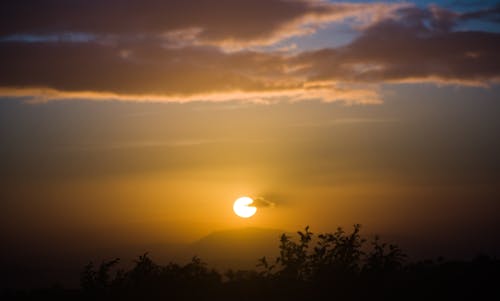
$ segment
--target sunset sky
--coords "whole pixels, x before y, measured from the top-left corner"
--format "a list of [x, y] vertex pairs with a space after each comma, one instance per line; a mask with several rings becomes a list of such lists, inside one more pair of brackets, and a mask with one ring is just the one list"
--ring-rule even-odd
[[[399, 239], [410, 249], [420, 245], [435, 246], [435, 253], [453, 254], [456, 248], [469, 255], [482, 250], [500, 255], [500, 4], [496, 1], [391, 1], [249, 0], [97, 1], [30, 0], [0, 2], [0, 236], [2, 253], [23, 252], [50, 254], [54, 249], [63, 250], [162, 243], [189, 243], [220, 230], [253, 227], [294, 231], [310, 224], [313, 231], [331, 231], [360, 222], [366, 232]], [[234, 199], [245, 195], [259, 200], [257, 215], [247, 219], [237, 218], [232, 209]]]

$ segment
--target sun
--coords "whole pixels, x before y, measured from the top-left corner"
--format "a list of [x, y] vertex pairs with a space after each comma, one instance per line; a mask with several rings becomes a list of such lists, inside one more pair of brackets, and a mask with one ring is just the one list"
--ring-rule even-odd
[[248, 197], [244, 196], [239, 198], [234, 202], [233, 209], [236, 215], [243, 218], [248, 218], [252, 216], [256, 213], [257, 209], [257, 208], [253, 206], [248, 206], [254, 202], [250, 197]]

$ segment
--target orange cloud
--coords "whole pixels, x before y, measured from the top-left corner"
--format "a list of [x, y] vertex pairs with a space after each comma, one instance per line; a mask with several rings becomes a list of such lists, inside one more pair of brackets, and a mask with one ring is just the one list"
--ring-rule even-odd
[[24, 99], [29, 103], [45, 103], [51, 101], [78, 100], [97, 101], [119, 101], [153, 103], [178, 103], [201, 102], [227, 102], [232, 101], [243, 103], [271, 104], [281, 102], [293, 102], [313, 100], [321, 100], [325, 102], [340, 102], [347, 105], [360, 104], [378, 104], [382, 102], [379, 91], [376, 87], [359, 87], [351, 88], [332, 85], [331, 87], [319, 89], [314, 89], [302, 88], [286, 90], [245, 92], [236, 90], [232, 91], [207, 93], [200, 93], [187, 95], [143, 94], [126, 94], [106, 92], [82, 91], [64, 91], [48, 88], [0, 88], [0, 95], [6, 97]]

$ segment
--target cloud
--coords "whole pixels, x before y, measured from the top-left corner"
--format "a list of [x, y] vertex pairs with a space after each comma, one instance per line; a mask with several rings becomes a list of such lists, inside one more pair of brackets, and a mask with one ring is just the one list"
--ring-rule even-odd
[[[128, 1], [119, 5], [113, 1], [75, 1], [70, 3], [54, 0], [41, 4], [38, 0], [25, 7], [18, 2], [2, 3], [0, 17], [0, 95], [25, 99], [34, 102], [69, 99], [157, 102], [230, 101], [265, 103], [317, 100], [350, 104], [374, 104], [382, 102], [380, 86], [385, 83], [404, 83], [425, 82], [444, 84], [487, 86], [500, 80], [500, 34], [495, 32], [457, 31], [457, 26], [469, 20], [492, 20], [498, 8], [465, 13], [458, 13], [434, 5], [424, 8], [408, 5], [330, 3], [323, 1], [281, 1], [277, 0], [235, 1]], [[293, 54], [282, 51], [259, 51], [244, 47], [281, 41], [292, 35], [311, 34], [320, 26], [347, 18], [357, 18], [360, 35], [350, 43], [341, 47], [307, 51], [295, 48]]]
[[271, 208], [276, 206], [276, 203], [268, 199], [261, 196], [254, 198], [254, 203], [253, 201], [252, 205], [258, 208]]
[[316, 82], [290, 74], [289, 70], [297, 70], [289, 58], [282, 54], [246, 51], [234, 53], [226, 53], [214, 47], [190, 47], [167, 49], [159, 47], [153, 42], [144, 42], [140, 44], [104, 45], [93, 43], [32, 43], [10, 42], [0, 44], [0, 85], [4, 87], [1, 91], [3, 96], [26, 98], [33, 95], [32, 101], [39, 102], [62, 99], [114, 100], [156, 102], [229, 101], [233, 100], [247, 102], [272, 103], [285, 100], [290, 102], [315, 99], [320, 99], [326, 102], [341, 101], [348, 104], [359, 103], [377, 103], [381, 102], [378, 90], [370, 86], [351, 86], [329, 81]]
[[467, 12], [460, 15], [460, 19], [463, 20], [479, 20], [497, 23], [500, 23], [500, 3], [495, 6], [486, 8], [474, 11]]
[[92, 101], [119, 101], [139, 103], [179, 103], [202, 102], [232, 102], [262, 104], [272, 104], [282, 102], [287, 102], [291, 103], [301, 101], [320, 100], [324, 102], [340, 102], [346, 105], [365, 104], [380, 104], [382, 100], [377, 88], [345, 88], [341, 87], [337, 88], [333, 86], [328, 88], [308, 90], [307, 88], [300, 88], [288, 90], [266, 91], [234, 91], [207, 93], [203, 93], [188, 95], [139, 94], [121, 94], [105, 92], [81, 91], [70, 92], [44, 88], [0, 88], [0, 96], [5, 97], [18, 99], [22, 99], [29, 103], [45, 103], [51, 101], [79, 100]]
[[15, 1], [3, 1], [0, 10], [0, 36], [25, 34], [86, 33], [109, 38], [118, 38], [138, 36], [150, 36], [165, 37], [167, 42], [179, 43], [179, 39], [172, 41], [173, 37], [180, 39], [181, 44], [188, 41], [194, 44], [212, 45], [216, 44], [226, 47], [242, 47], [246, 45], [259, 45], [273, 43], [288, 37], [310, 33], [323, 24], [347, 18], [357, 18], [365, 22], [371, 22], [394, 9], [405, 5], [399, 4], [366, 4], [334, 3], [318, 0], [176, 0], [163, 1], [157, 0], [125, 1], [111, 0], [89, 1], [80, 0], [72, 1], [49, 0], [45, 1], [28, 0], [23, 2]]
[[[198, 47], [175, 49], [163, 49], [153, 42], [113, 45], [103, 45], [95, 43], [25, 43], [0, 43], [0, 64], [2, 68], [0, 75], [0, 83], [4, 86], [46, 86], [57, 90], [70, 91], [84, 91], [111, 92], [121, 94], [173, 94], [190, 95], [202, 92], [240, 90], [245, 91], [272, 90], [274, 85], [278, 85], [279, 78], [272, 81], [265, 81], [264, 78], [279, 77], [282, 65], [281, 58], [271, 55], [247, 52], [234, 54], [226, 54], [214, 48]], [[298, 85], [288, 81], [282, 88], [289, 89]]]
[[406, 8], [399, 11], [397, 18], [387, 18], [365, 29], [361, 36], [350, 44], [336, 49], [324, 49], [301, 54], [295, 59], [309, 67], [300, 71], [309, 74], [309, 80], [340, 80], [360, 83], [415, 82], [431, 82], [443, 84], [475, 85], [482, 86], [498, 82], [500, 75], [500, 57], [497, 52], [500, 47], [500, 34], [491, 32], [465, 31], [451, 31], [459, 19], [459, 15], [431, 5], [428, 9]]

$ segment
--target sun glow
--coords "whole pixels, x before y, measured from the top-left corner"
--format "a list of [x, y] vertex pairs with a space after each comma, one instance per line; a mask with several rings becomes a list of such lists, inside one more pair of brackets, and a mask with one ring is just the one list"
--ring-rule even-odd
[[233, 209], [236, 215], [243, 218], [248, 218], [252, 216], [256, 213], [257, 209], [257, 208], [253, 206], [248, 206], [250, 205], [255, 201], [249, 197], [244, 196], [246, 197], [241, 197], [239, 198], [234, 202]]

